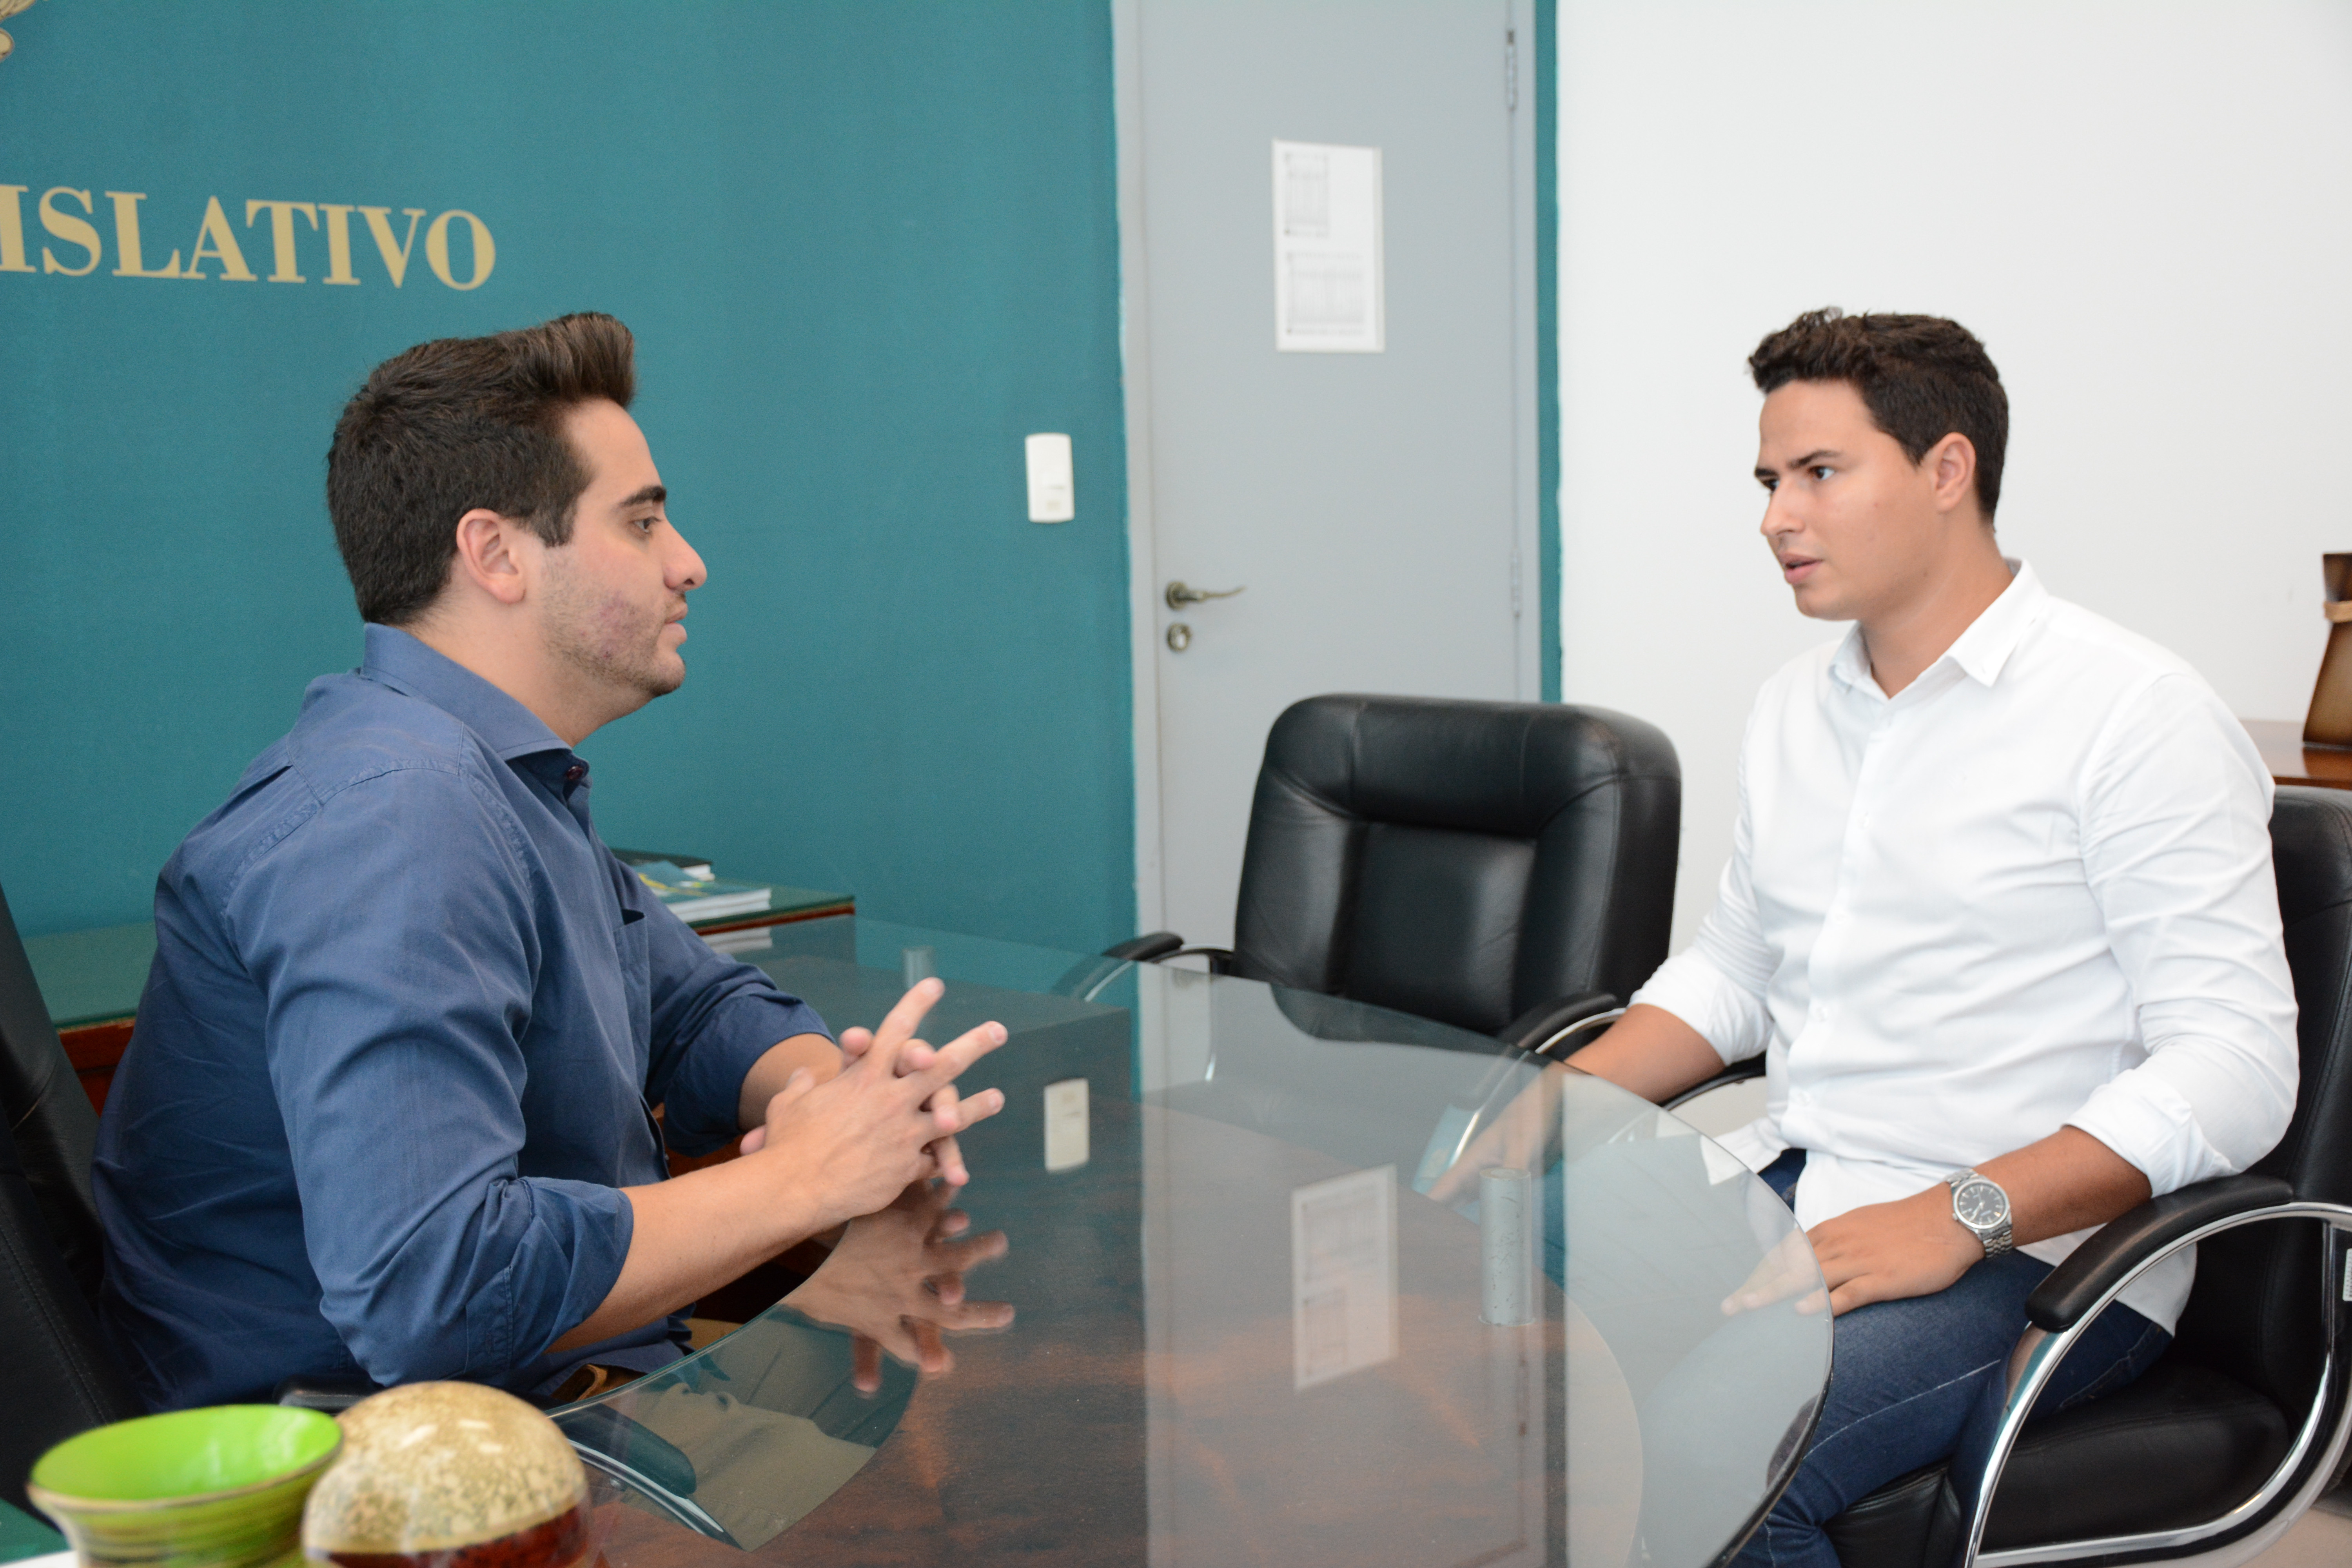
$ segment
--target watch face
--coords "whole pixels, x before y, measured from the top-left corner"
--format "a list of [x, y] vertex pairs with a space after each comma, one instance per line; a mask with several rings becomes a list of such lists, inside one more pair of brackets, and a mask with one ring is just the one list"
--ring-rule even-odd
[[1954, 1193], [1954, 1212], [1958, 1219], [1972, 1229], [1986, 1230], [1998, 1226], [2009, 1217], [2009, 1205], [2005, 1194], [1998, 1185], [1990, 1181], [1979, 1179], [1964, 1183]]

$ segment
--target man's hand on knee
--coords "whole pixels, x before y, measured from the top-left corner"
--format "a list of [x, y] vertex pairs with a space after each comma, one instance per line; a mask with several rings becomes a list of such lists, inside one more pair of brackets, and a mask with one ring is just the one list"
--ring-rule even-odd
[[1985, 1255], [1982, 1243], [1953, 1216], [1950, 1189], [1940, 1183], [1912, 1196], [1895, 1202], [1863, 1206], [1816, 1226], [1805, 1233], [1820, 1266], [1833, 1315], [1873, 1302], [1930, 1295], [1948, 1288]]

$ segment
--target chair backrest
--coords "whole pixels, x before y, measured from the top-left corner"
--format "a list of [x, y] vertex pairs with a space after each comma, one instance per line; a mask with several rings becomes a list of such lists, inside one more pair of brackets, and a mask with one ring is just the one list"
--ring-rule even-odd
[[[2291, 1182], [2301, 1198], [2352, 1203], [2352, 792], [2284, 786], [2276, 792], [2271, 827], [2284, 942], [2298, 1005], [2299, 1088], [2296, 1108], [2285, 1135], [2255, 1169]], [[2200, 1245], [2198, 1282], [2177, 1332], [2179, 1349], [2249, 1384], [2297, 1416], [2310, 1396], [2319, 1366], [2321, 1320], [2312, 1307], [2319, 1293], [2320, 1238], [2316, 1224], [2260, 1225]]]
[[85, 1291], [94, 1296], [101, 1263], [101, 1245], [89, 1174], [97, 1131], [97, 1117], [53, 1026], [3, 892], [0, 892], [0, 1117], [5, 1117], [22, 1171], [71, 1275]]
[[1282, 713], [1270, 732], [1255, 796], [1238, 899], [1234, 968], [1243, 975], [1391, 1007], [1492, 1034], [1536, 1005], [1581, 991], [1629, 995], [1667, 955], [1679, 833], [1680, 776], [1673, 744], [1652, 724], [1603, 710], [1571, 706], [1333, 694], [1307, 699]]
[[11, 1136], [0, 1139], [0, 1499], [28, 1508], [24, 1487], [31, 1465], [48, 1447], [90, 1426], [142, 1414], [142, 1407], [104, 1340], [91, 1310], [101, 1265], [101, 1241], [89, 1178], [98, 1121], [50, 1019], [5, 900], [0, 892], [0, 1107]]
[[0, 1137], [0, 1498], [19, 1508], [29, 1508], [24, 1486], [32, 1464], [51, 1445], [95, 1426], [139, 1415], [142, 1407], [104, 1342], [87, 1300], [70, 1275], [11, 1140]]

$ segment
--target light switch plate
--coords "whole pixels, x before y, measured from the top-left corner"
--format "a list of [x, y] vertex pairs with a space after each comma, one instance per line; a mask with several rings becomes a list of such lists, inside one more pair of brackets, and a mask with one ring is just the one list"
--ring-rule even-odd
[[1076, 513], [1071, 440], [1067, 434], [1043, 433], [1029, 435], [1024, 441], [1029, 518], [1033, 522], [1054, 523], [1072, 521]]
[[1088, 1081], [1084, 1079], [1071, 1079], [1050, 1084], [1045, 1088], [1045, 1167], [1050, 1173], [1084, 1166], [1090, 1158]]

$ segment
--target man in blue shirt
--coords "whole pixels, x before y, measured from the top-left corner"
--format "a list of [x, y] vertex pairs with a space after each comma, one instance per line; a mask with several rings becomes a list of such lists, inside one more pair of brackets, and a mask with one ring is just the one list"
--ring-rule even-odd
[[[158, 879], [156, 960], [102, 1121], [93, 1180], [109, 1242], [102, 1314], [146, 1400], [158, 1408], [265, 1398], [289, 1375], [476, 1379], [545, 1399], [587, 1363], [646, 1371], [679, 1354], [685, 1307], [763, 1258], [888, 1203], [914, 1181], [965, 1176], [952, 1135], [1002, 1105], [994, 1089], [959, 1100], [953, 1078], [1005, 1037], [992, 1023], [936, 1051], [911, 1036], [939, 986], [919, 986], [874, 1036], [850, 1030], [840, 1050], [811, 1008], [700, 942], [608, 853], [593, 827], [582, 739], [682, 682], [685, 602], [705, 566], [665, 516], [666, 491], [633, 419], [633, 340], [612, 318], [583, 314], [493, 337], [425, 343], [379, 366], [340, 420], [329, 460], [329, 509], [366, 628], [362, 667], [311, 683], [295, 727], [252, 764], [227, 803], [192, 831]], [[745, 1157], [667, 1181], [659, 1105], [672, 1148], [701, 1153], [745, 1133]]]

